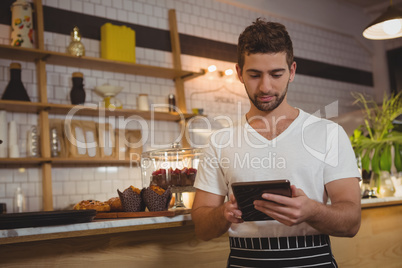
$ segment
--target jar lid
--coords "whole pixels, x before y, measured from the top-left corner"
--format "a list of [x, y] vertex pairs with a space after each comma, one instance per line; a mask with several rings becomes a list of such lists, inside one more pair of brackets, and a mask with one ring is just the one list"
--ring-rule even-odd
[[23, 6], [24, 9], [26, 9], [30, 7], [30, 3], [28, 1], [24, 0], [16, 0], [10, 7], [12, 11], [13, 6], [14, 7], [19, 6]]
[[10, 69], [21, 69], [21, 64], [20, 63], [12, 62], [10, 65]]
[[79, 72], [73, 72], [72, 77], [84, 78], [83, 77], [83, 73]]
[[203, 152], [203, 149], [199, 148], [184, 148], [176, 147], [174, 148], [170, 148], [154, 150], [143, 152], [141, 156], [141, 159], [146, 160], [152, 159], [158, 161], [178, 161], [188, 157], [193, 158], [200, 157]]

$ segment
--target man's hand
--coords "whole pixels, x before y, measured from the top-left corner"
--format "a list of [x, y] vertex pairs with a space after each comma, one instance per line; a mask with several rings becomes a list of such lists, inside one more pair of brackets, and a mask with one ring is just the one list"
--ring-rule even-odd
[[192, 219], [195, 225], [195, 232], [198, 237], [204, 240], [209, 240], [220, 236], [226, 232], [230, 227], [232, 223], [242, 223], [241, 212], [238, 208], [237, 203], [233, 195], [231, 195], [229, 201], [225, 202], [224, 203], [225, 197], [214, 194], [197, 189], [192, 209]]
[[345, 178], [332, 181], [325, 185], [326, 191], [331, 201], [331, 204], [322, 204], [307, 197], [305, 193], [301, 190], [292, 185], [292, 198], [271, 194], [263, 194], [262, 197], [266, 200], [257, 200], [254, 202], [255, 208], [282, 223], [288, 226], [292, 226], [305, 222], [322, 233], [334, 236], [348, 237], [352, 237], [356, 235], [359, 229], [361, 220], [360, 189], [357, 178]]
[[230, 200], [225, 203], [224, 204], [224, 216], [226, 219], [228, 221], [232, 223], [242, 223], [243, 221], [241, 217], [242, 216], [242, 212], [240, 211], [238, 207], [237, 202], [233, 194], [230, 195]]
[[260, 211], [278, 221], [288, 226], [293, 226], [305, 221], [314, 212], [315, 208], [315, 202], [311, 202], [313, 201], [307, 197], [303, 190], [299, 189], [293, 185], [291, 186], [292, 192], [292, 198], [286, 197], [281, 195], [271, 194], [266, 193], [262, 195], [263, 200], [258, 200], [254, 201], [255, 208]]

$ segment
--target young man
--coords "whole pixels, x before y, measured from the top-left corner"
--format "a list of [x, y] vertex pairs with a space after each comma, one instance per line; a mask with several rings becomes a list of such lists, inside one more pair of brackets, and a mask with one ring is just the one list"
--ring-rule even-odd
[[[211, 136], [197, 175], [195, 185], [197, 189], [192, 211], [192, 216], [197, 236], [204, 240], [209, 240], [220, 236], [228, 231], [231, 250], [228, 260], [228, 267], [337, 267], [331, 252], [329, 235], [352, 237], [359, 231], [361, 216], [359, 180], [360, 176], [353, 151], [346, 133], [338, 125], [327, 120], [318, 118], [289, 105], [286, 98], [289, 83], [295, 79], [296, 63], [293, 59], [292, 42], [284, 26], [280, 24], [258, 19], [239, 36], [237, 73], [240, 80], [244, 85], [250, 100], [251, 108], [241, 121], [229, 128], [218, 131]], [[292, 185], [292, 198], [271, 194], [263, 194], [263, 201], [254, 201], [255, 208], [274, 219], [269, 221], [243, 221], [230, 185], [235, 182], [273, 180], [288, 179]]]

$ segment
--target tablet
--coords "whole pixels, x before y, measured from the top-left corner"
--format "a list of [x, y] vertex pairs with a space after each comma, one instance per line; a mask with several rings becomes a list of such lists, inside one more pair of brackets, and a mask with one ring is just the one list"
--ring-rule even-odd
[[263, 200], [262, 195], [264, 193], [269, 193], [281, 195], [291, 197], [292, 193], [290, 186], [290, 182], [287, 180], [275, 180], [271, 181], [265, 181], [245, 182], [233, 183], [231, 186], [239, 208], [242, 212], [242, 219], [245, 221], [255, 221], [274, 220], [262, 212], [255, 209], [253, 204], [254, 200]]

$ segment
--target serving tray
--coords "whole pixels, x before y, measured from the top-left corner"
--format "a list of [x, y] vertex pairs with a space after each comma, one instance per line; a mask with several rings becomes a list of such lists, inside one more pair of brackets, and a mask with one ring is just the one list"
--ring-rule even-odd
[[148, 211], [140, 212], [97, 212], [95, 219], [105, 219], [124, 218], [134, 218], [149, 217], [153, 217], [166, 216], [170, 217], [178, 215], [186, 214], [190, 213], [191, 209], [175, 209], [177, 210], [158, 211], [152, 212]]
[[5, 214], [0, 214], [0, 229], [10, 229], [31, 227], [35, 227], [57, 225], [73, 224], [78, 223], [83, 223], [92, 221], [96, 215], [96, 210], [65, 210], [63, 211], [56, 211], [34, 212], [11, 213]]

